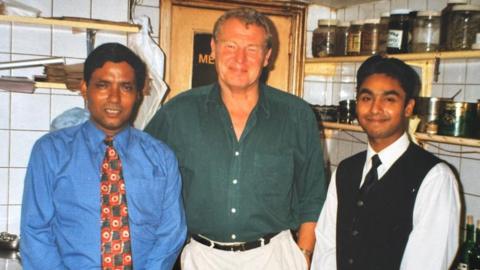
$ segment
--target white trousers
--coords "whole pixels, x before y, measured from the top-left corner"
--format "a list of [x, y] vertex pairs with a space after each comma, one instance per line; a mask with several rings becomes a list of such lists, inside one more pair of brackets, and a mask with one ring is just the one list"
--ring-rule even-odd
[[293, 239], [289, 230], [280, 233], [271, 239], [269, 244], [250, 250], [237, 252], [218, 250], [199, 243], [193, 239], [185, 246], [181, 255], [181, 262], [182, 270], [269, 270], [307, 270], [307, 265], [305, 257]]

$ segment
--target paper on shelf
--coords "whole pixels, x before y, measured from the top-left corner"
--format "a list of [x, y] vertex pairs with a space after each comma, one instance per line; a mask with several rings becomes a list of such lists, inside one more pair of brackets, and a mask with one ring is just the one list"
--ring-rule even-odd
[[12, 92], [29, 93], [33, 93], [35, 88], [35, 82], [32, 80], [26, 77], [0, 77], [0, 89], [3, 90]]

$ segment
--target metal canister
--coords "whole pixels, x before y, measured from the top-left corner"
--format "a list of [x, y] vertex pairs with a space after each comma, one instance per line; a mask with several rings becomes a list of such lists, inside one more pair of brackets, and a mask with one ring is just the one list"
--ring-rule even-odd
[[477, 103], [459, 102], [449, 101], [444, 104], [439, 121], [439, 134], [443, 135], [461, 137], [475, 137], [476, 133], [475, 128], [477, 121]]
[[321, 105], [323, 106], [317, 105], [312, 105], [315, 114], [318, 121], [336, 122], [337, 120], [337, 106], [331, 105]]
[[416, 97], [415, 102], [414, 114], [420, 118], [420, 123], [417, 129], [418, 132], [426, 133], [431, 134], [437, 134], [438, 130], [439, 120], [440, 113], [444, 103], [451, 100], [447, 98], [427, 97]]
[[339, 102], [338, 113], [338, 119], [340, 123], [347, 123], [351, 124], [355, 121], [356, 117], [356, 100], [352, 99], [348, 100], [343, 100]]

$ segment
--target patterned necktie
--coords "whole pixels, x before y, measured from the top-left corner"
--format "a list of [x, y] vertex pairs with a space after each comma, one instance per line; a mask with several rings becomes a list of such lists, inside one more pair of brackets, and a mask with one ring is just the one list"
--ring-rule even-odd
[[106, 151], [101, 170], [102, 171], [100, 187], [101, 185], [101, 243], [102, 265], [102, 270], [126, 270], [133, 269], [132, 265], [131, 244], [128, 217], [126, 191], [122, 170], [121, 161], [115, 149], [111, 138], [107, 137], [104, 142], [107, 146]]
[[360, 189], [360, 194], [364, 195], [365, 194], [378, 182], [378, 176], [377, 169], [382, 163], [377, 154], [376, 154], [371, 158], [372, 160], [372, 166], [368, 173], [366, 174], [364, 182]]

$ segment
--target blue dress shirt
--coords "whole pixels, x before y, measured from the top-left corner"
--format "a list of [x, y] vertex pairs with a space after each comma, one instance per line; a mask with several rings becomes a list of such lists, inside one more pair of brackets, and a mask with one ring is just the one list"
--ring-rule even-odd
[[[100, 269], [101, 262], [100, 181], [100, 169], [106, 147], [103, 142], [105, 135], [90, 120], [83, 124], [49, 133], [38, 140], [32, 150], [25, 181], [21, 220], [21, 255], [24, 269]], [[171, 150], [163, 143], [136, 129], [128, 127], [114, 137], [113, 143], [121, 158], [126, 187], [132, 248], [133, 269], [171, 269], [185, 240], [186, 232], [184, 212], [180, 194], [181, 182], [176, 158]]]

